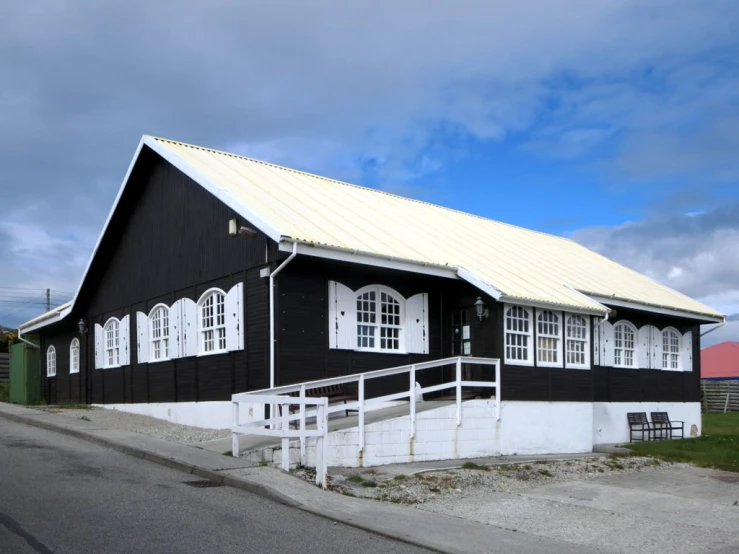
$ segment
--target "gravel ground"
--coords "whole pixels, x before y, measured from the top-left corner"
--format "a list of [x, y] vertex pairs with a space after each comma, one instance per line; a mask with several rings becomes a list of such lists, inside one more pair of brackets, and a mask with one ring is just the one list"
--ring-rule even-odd
[[81, 409], [72, 409], [53, 406], [49, 406], [40, 409], [65, 416], [93, 422], [108, 428], [129, 431], [148, 435], [174, 442], [192, 445], [207, 441], [230, 437], [231, 433], [227, 430], [206, 429], [172, 423], [152, 417], [113, 410], [93, 407]]
[[[481, 466], [471, 469], [436, 471], [390, 477], [383, 475], [381, 467], [373, 469], [358, 469], [350, 475], [330, 475], [331, 490], [359, 497], [404, 504], [412, 504], [434, 512], [437, 505], [444, 507], [444, 512], [451, 501], [481, 494], [498, 493], [519, 493], [542, 485], [563, 482], [592, 480], [607, 475], [652, 471], [667, 468], [692, 467], [687, 464], [673, 464], [646, 457], [615, 457], [596, 459], [581, 459], [562, 462], [533, 462], [511, 465]], [[311, 481], [315, 475], [313, 469], [305, 468], [295, 471], [296, 476]]]

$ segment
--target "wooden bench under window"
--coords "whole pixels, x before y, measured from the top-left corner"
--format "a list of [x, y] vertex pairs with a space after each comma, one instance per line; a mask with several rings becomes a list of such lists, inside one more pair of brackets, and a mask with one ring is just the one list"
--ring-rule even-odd
[[[648, 441], [654, 437], [654, 429], [647, 418], [646, 412], [641, 412], [639, 413], [627, 413], [628, 424], [630, 431], [630, 443], [635, 440]], [[640, 434], [640, 437], [635, 437], [635, 434]]]
[[[305, 393], [305, 398], [319, 398], [324, 397], [328, 399], [329, 404], [335, 404], [339, 402], [347, 403], [358, 399], [357, 394], [348, 389], [344, 384], [319, 387], [310, 389], [306, 388]], [[290, 406], [289, 413], [292, 414], [300, 410], [300, 406], [294, 404]], [[289, 392], [289, 397], [300, 397], [300, 391]], [[357, 408], [350, 408], [345, 410], [345, 415], [348, 416], [349, 412], [357, 412]], [[294, 425], [298, 422], [292, 422]]]
[[[672, 421], [670, 420], [667, 412], [651, 412], [651, 416], [655, 439], [663, 439], [684, 438], [684, 421]], [[675, 434], [679, 431], [679, 437]]]

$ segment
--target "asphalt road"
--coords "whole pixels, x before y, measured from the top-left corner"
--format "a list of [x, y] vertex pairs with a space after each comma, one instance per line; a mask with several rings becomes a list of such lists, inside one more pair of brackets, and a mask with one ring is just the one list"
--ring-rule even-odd
[[281, 505], [246, 492], [225, 487], [195, 488], [184, 483], [198, 478], [60, 434], [0, 419], [0, 552], [17, 554], [34, 553], [122, 553], [126, 552], [183, 553], [259, 553], [302, 554], [343, 552], [421, 553], [427, 551], [390, 540]]

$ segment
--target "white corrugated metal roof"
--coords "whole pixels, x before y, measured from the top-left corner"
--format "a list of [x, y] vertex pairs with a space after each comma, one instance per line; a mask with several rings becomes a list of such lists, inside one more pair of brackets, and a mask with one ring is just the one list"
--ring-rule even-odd
[[309, 243], [416, 262], [466, 269], [479, 280], [499, 290], [505, 298], [598, 311], [604, 310], [602, 304], [587, 296], [611, 297], [626, 301], [721, 318], [721, 313], [670, 288], [588, 249], [570, 239], [530, 230], [439, 206], [226, 153], [158, 138], [145, 137], [145, 142], [199, 182], [207, 180], [213, 193], [244, 209], [239, 212], [274, 238], [287, 237]]
[[66, 311], [72, 307], [72, 301], [69, 301], [54, 308], [26, 322], [22, 323], [19, 327], [22, 331], [27, 332], [35, 328], [41, 327], [60, 320], [66, 315]]

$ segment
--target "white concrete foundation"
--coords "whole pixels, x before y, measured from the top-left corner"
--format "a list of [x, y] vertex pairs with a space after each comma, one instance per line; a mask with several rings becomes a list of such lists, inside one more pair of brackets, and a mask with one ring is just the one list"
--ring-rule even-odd
[[[232, 401], [214, 401], [212, 402], [153, 403], [111, 404], [95, 404], [99, 407], [153, 417], [174, 423], [210, 429], [232, 429]], [[262, 406], [242, 406], [240, 413], [240, 423], [244, 423], [264, 419], [264, 411]]]
[[517, 455], [592, 452], [593, 411], [591, 403], [581, 402], [524, 402], [504, 401], [502, 405], [501, 430], [501, 455]]
[[667, 412], [671, 420], [685, 421], [685, 437], [700, 436], [702, 428], [701, 423], [701, 406], [699, 402], [690, 403], [678, 402], [613, 402], [609, 403], [593, 403], [593, 431], [592, 440], [594, 444], [629, 443], [629, 428], [627, 422], [627, 412], [646, 412], [647, 416], [651, 420], [650, 412]]

